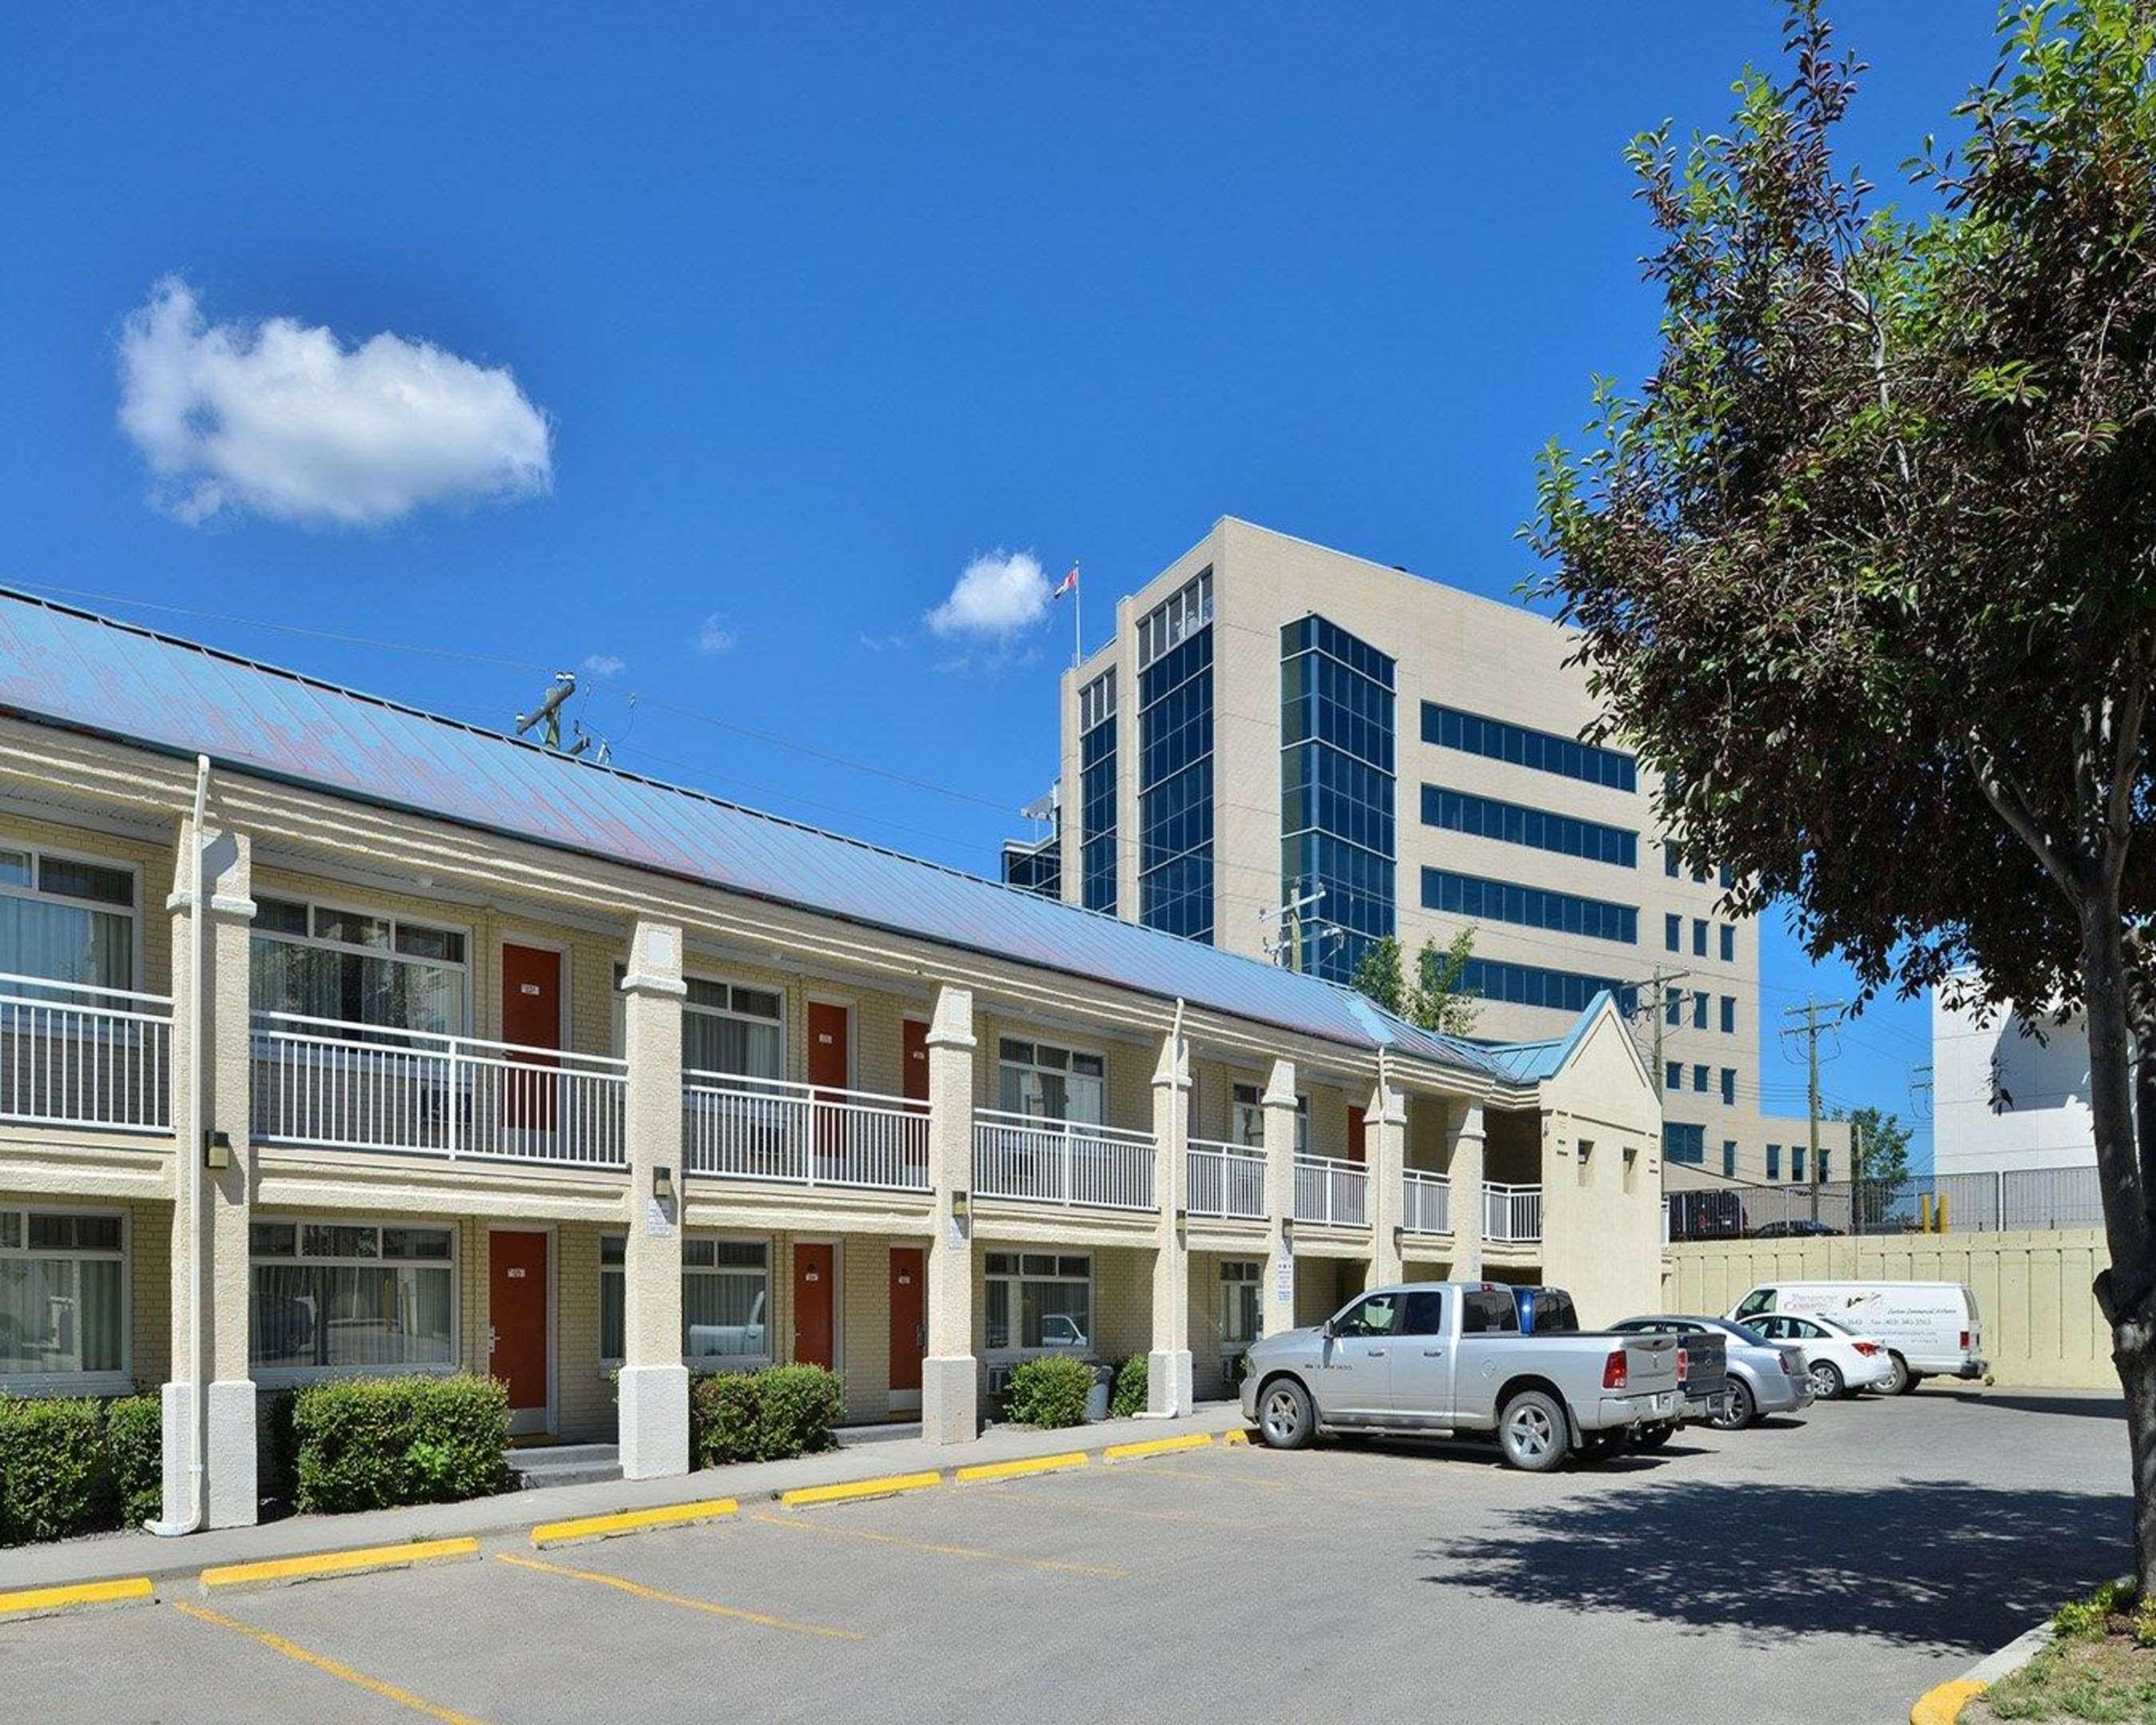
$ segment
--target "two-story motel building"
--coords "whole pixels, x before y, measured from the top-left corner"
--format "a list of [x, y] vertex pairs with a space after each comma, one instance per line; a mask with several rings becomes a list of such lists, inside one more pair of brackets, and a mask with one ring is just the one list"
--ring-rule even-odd
[[185, 642], [16, 594], [0, 600], [0, 1390], [84, 1394], [163, 1385], [167, 1524], [253, 1521], [262, 1391], [339, 1373], [487, 1371], [506, 1381], [519, 1430], [619, 1443], [632, 1478], [686, 1469], [688, 1370], [813, 1359], [839, 1373], [852, 1419], [919, 1419], [932, 1439], [971, 1438], [992, 1373], [1043, 1349], [1149, 1358], [1152, 1412], [1223, 1393], [1235, 1353], [1260, 1331], [1319, 1319], [1370, 1279], [1443, 1273], [1565, 1282], [1592, 1319], [1648, 1303], [1660, 1286], [1661, 1124], [1656, 1088], [1606, 999], [1551, 1040], [1488, 1049], [1424, 1034], [1329, 983]]

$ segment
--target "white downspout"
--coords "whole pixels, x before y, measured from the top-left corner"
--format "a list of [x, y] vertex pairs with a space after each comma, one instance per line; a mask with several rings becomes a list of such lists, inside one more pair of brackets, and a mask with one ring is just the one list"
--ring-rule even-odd
[[189, 1070], [186, 1128], [179, 1142], [192, 1240], [188, 1283], [189, 1390], [192, 1430], [189, 1463], [189, 1513], [184, 1523], [157, 1520], [145, 1524], [149, 1532], [176, 1538], [197, 1532], [204, 1525], [206, 1506], [204, 1480], [208, 1419], [202, 1291], [206, 1273], [203, 1189], [204, 1116], [203, 1104], [206, 905], [203, 830], [210, 768], [207, 755], [198, 755], [192, 832], [190, 935]]

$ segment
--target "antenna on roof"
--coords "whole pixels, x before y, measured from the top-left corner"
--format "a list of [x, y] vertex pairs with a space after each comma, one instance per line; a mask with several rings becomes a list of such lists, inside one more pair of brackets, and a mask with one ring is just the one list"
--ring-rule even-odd
[[515, 722], [515, 734], [523, 736], [536, 726], [543, 725], [542, 739], [547, 748], [558, 750], [561, 747], [561, 708], [577, 689], [577, 679], [573, 671], [558, 671], [541, 701], [531, 713], [517, 715]]

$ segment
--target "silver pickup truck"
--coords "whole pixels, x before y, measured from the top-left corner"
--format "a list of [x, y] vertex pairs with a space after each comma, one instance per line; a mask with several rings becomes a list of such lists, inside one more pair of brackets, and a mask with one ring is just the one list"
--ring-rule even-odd
[[1322, 1432], [1375, 1431], [1426, 1435], [1492, 1435], [1508, 1466], [1537, 1472], [1555, 1469], [1575, 1448], [1595, 1457], [1611, 1454], [1635, 1423], [1676, 1420], [1681, 1409], [1675, 1337], [1521, 1333], [1512, 1288], [1489, 1283], [1430, 1282], [1383, 1286], [1360, 1295], [1322, 1326], [1270, 1335], [1250, 1345], [1242, 1394], [1243, 1413], [1272, 1448], [1301, 1448]]

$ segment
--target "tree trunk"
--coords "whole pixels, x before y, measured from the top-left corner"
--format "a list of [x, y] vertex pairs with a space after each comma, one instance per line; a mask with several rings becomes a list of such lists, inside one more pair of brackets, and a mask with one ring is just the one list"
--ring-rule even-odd
[[2156, 1233], [2153, 1235], [2132, 1103], [2135, 1081], [2129, 993], [2119, 904], [2115, 891], [2089, 892], [2082, 906], [2083, 993], [2090, 1059], [2090, 1107], [2111, 1265], [2097, 1280], [2095, 1294], [2113, 1333], [2113, 1358], [2125, 1397], [2134, 1505], [2135, 1573], [2145, 1597], [2156, 1598]]

